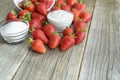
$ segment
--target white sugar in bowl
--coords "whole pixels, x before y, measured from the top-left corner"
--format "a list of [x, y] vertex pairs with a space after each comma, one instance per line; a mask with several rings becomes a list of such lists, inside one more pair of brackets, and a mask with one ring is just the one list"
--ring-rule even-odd
[[12, 22], [8, 22], [4, 24], [0, 27], [0, 33], [4, 40], [9, 43], [16, 43], [24, 40], [26, 37], [28, 33], [29, 28], [29, 24], [27, 22], [17, 21], [10, 21]]
[[50, 12], [47, 16], [47, 20], [52, 24], [56, 26], [57, 31], [61, 32], [62, 31], [67, 27], [71, 27], [70, 26], [72, 22], [74, 17], [72, 13], [70, 12], [68, 12], [64, 10], [58, 10]]

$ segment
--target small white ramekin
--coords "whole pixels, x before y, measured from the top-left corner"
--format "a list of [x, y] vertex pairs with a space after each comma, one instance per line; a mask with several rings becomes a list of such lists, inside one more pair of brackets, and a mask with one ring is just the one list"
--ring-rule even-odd
[[[68, 12], [64, 10], [58, 10], [50, 12], [47, 16], [47, 21], [48, 19], [49, 23], [54, 24], [52, 25], [56, 26], [56, 28], [58, 32], [62, 32], [66, 27], [70, 27], [70, 26], [72, 23], [74, 17], [72, 13], [70, 12]], [[65, 18], [63, 19], [62, 17], [64, 16]], [[67, 16], [65, 17], [64, 15], [65, 15]], [[62, 13], [63, 13], [63, 14], [62, 15]]]

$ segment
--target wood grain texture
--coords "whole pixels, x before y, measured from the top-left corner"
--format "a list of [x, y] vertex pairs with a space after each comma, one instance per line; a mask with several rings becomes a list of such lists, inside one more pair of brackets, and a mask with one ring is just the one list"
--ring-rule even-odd
[[[21, 66], [13, 79], [14, 80], [77, 80], [78, 78], [79, 71], [82, 60], [84, 50], [86, 41], [86, 39], [82, 44], [75, 46], [72, 48], [65, 52], [61, 52], [59, 49], [51, 50], [47, 48], [47, 53], [43, 55], [39, 54], [36, 53], [31, 51], [27, 57], [25, 59], [22, 65]], [[94, 8], [95, 4], [95, 0], [91, 1], [87, 0], [85, 0], [86, 6], [87, 4], [89, 8], [87, 10], [91, 12], [91, 15]]]
[[[9, 44], [5, 43], [1, 37], [0, 38], [0, 80], [11, 80], [19, 67], [22, 62], [27, 54], [29, 50], [28, 51], [28, 47], [27, 42], [22, 43], [18, 44]], [[4, 0], [0, 2], [0, 25], [6, 18], [6, 16], [9, 11], [15, 8], [14, 4], [13, 4], [12, 0]]]
[[93, 16], [92, 22], [91, 24], [88, 38], [85, 52], [82, 65], [80, 74], [79, 79], [80, 80], [120, 80], [120, 0], [97, 0]]

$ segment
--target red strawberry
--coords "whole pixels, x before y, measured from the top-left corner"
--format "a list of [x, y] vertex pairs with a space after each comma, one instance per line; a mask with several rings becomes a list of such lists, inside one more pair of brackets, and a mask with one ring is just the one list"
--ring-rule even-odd
[[33, 12], [32, 15], [32, 19], [39, 19], [42, 24], [46, 19], [45, 16], [42, 15], [36, 12]]
[[11, 11], [7, 14], [7, 20], [13, 20], [17, 19], [17, 15], [15, 11], [13, 10]]
[[79, 18], [80, 12], [76, 9], [72, 9], [72, 12], [74, 16], [74, 18], [73, 22], [76, 22]]
[[36, 5], [36, 11], [41, 14], [45, 16], [47, 15], [47, 8], [45, 4], [44, 3], [40, 3]]
[[53, 6], [51, 10], [53, 11], [56, 10], [61, 10], [61, 6], [60, 5], [57, 5]]
[[63, 5], [62, 3], [61, 9], [68, 11], [71, 11], [71, 7], [68, 5], [64, 3]]
[[56, 30], [54, 26], [53, 25], [49, 23], [50, 24], [45, 25], [43, 28], [43, 30], [47, 37], [50, 38]]
[[76, 3], [78, 3], [78, 0], [66, 0], [66, 3], [71, 6], [72, 6]]
[[56, 0], [55, 5], [62, 5], [64, 2], [64, 0]]
[[44, 44], [48, 44], [48, 40], [43, 31], [41, 30], [36, 30], [32, 32], [32, 36], [34, 39], [38, 39], [42, 40]]
[[82, 30], [86, 29], [86, 23], [82, 22], [84, 21], [79, 21], [79, 20], [75, 22], [74, 23], [74, 28], [75, 32], [77, 32], [81, 30], [82, 28]]
[[79, 31], [76, 33], [75, 44], [79, 44], [80, 43], [85, 39], [86, 33], [83, 31]]
[[32, 19], [29, 23], [30, 25], [30, 29], [41, 29], [42, 27], [42, 26], [39, 20], [37, 19]]
[[35, 8], [34, 4], [30, 1], [25, 1], [24, 8], [24, 9], [29, 11], [32, 12], [36, 9]]
[[18, 3], [18, 6], [23, 9], [25, 1], [20, 1], [22, 2]]
[[25, 20], [26, 21], [30, 21], [31, 19], [31, 15], [29, 11], [27, 10], [24, 10], [20, 11], [18, 15], [19, 15], [19, 19]]
[[47, 8], [47, 9], [52, 5], [53, 1], [54, 0], [40, 0], [40, 2], [45, 4]]
[[73, 7], [81, 12], [85, 11], [86, 7], [86, 5], [82, 3], [83, 4], [77, 3], [74, 5], [75, 6]]
[[73, 29], [69, 27], [67, 27], [67, 28], [63, 30], [63, 35], [65, 36], [69, 36], [74, 33]]
[[90, 21], [91, 17], [91, 14], [88, 12], [82, 12], [80, 15], [80, 19], [81, 17], [82, 21], [88, 23], [86, 22]]
[[31, 47], [33, 51], [40, 53], [42, 53], [42, 54], [46, 52], [46, 49], [43, 43], [40, 39], [34, 39], [36, 40], [32, 40], [31, 43]]
[[35, 4], [35, 3], [39, 1], [40, 0], [30, 0], [31, 2]]
[[48, 44], [51, 49], [54, 49], [59, 46], [61, 38], [61, 36], [57, 33], [53, 33], [53, 34], [49, 39], [49, 40]]
[[62, 39], [60, 49], [63, 51], [67, 50], [75, 45], [75, 39], [73, 37], [69, 36], [66, 36]]

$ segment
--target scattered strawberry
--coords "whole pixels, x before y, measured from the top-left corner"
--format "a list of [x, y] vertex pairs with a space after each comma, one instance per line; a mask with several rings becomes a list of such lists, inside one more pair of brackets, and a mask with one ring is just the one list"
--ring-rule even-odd
[[48, 44], [51, 49], [54, 49], [59, 46], [61, 38], [61, 36], [57, 33], [53, 33], [53, 34], [49, 39], [49, 40]]
[[48, 40], [43, 31], [41, 30], [34, 30], [32, 33], [32, 37], [35, 39], [39, 39], [43, 41], [44, 44], [48, 44]]
[[66, 0], [66, 3], [71, 6], [72, 6], [76, 3], [78, 3], [78, 0]]
[[67, 28], [63, 30], [63, 35], [65, 36], [69, 36], [74, 33], [73, 29], [69, 27], [67, 27]]
[[18, 3], [18, 6], [23, 9], [25, 1], [20, 1], [22, 2]]
[[40, 3], [36, 5], [36, 8], [35, 8], [37, 12], [45, 16], [47, 15], [47, 8], [45, 4], [44, 3]]
[[79, 31], [76, 33], [75, 44], [79, 44], [80, 43], [84, 40], [86, 35], [85, 31]]
[[47, 8], [47, 9], [52, 5], [53, 1], [54, 0], [40, 0], [40, 2], [45, 4]]
[[34, 40], [30, 39], [31, 43], [31, 47], [33, 51], [43, 54], [46, 52], [46, 49], [42, 41], [43, 40], [37, 39]]
[[61, 9], [68, 11], [71, 11], [71, 6], [70, 6], [65, 3], [63, 5], [62, 3]]
[[23, 10], [21, 11], [20, 11], [18, 15], [19, 15], [19, 19], [27, 21], [30, 21], [31, 19], [31, 15], [29, 11], [27, 10]]
[[30, 1], [25, 1], [24, 8], [24, 9], [30, 11], [28, 12], [32, 12], [36, 9], [35, 8], [34, 4]]
[[5, 19], [9, 20], [13, 20], [17, 19], [17, 15], [15, 11], [13, 10], [11, 11], [7, 14], [7, 18]]
[[47, 37], [50, 38], [56, 30], [54, 26], [55, 25], [53, 25], [49, 23], [47, 25], [43, 26], [43, 30]]
[[61, 6], [60, 5], [57, 5], [53, 6], [51, 10], [53, 11], [56, 10], [61, 10]]
[[66, 37], [62, 37], [64, 38], [62, 39], [60, 48], [62, 51], [66, 51], [67, 50], [75, 45], [75, 41], [74, 37], [68, 36], [64, 36]]
[[74, 8], [80, 11], [81, 12], [85, 11], [86, 7], [86, 5], [82, 3], [82, 0], [79, 0], [79, 2], [74, 4]]
[[29, 28], [32, 29], [41, 29], [42, 27], [41, 22], [37, 19], [33, 19], [29, 22], [30, 26]]
[[33, 12], [32, 15], [32, 19], [39, 19], [42, 24], [46, 19], [45, 16], [42, 15], [36, 12]]
[[74, 18], [73, 22], [76, 22], [79, 18], [80, 13], [79, 10], [75, 9], [72, 9], [72, 12], [74, 16]]
[[82, 12], [80, 15], [80, 19], [81, 17], [82, 21], [87, 23], [89, 20], [90, 22], [91, 16], [89, 12], [84, 12], [86, 11]]
[[61, 6], [64, 2], [64, 0], [56, 0], [55, 5], [60, 5]]
[[40, 0], [29, 0], [34, 4]]
[[82, 21], [78, 20], [79, 21], [74, 22], [74, 28], [75, 32], [77, 32], [81, 30], [85, 30], [86, 28], [86, 23]]

